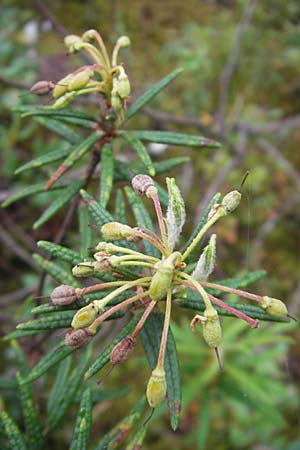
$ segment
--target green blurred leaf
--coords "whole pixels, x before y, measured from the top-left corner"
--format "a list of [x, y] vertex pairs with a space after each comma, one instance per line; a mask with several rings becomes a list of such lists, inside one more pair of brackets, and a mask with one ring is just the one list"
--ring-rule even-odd
[[70, 272], [65, 270], [62, 266], [57, 263], [55, 263], [52, 261], [47, 260], [43, 258], [39, 255], [37, 254], [33, 254], [33, 257], [37, 264], [57, 281], [62, 284], [67, 284], [76, 287], [80, 287], [80, 285], [78, 281], [70, 274]]
[[78, 209], [79, 221], [80, 243], [80, 257], [83, 259], [89, 257], [90, 253], [89, 249], [92, 245], [93, 239], [92, 230], [90, 226], [91, 222], [90, 212], [89, 211], [86, 204], [81, 203]]
[[97, 226], [102, 227], [102, 225], [108, 222], [110, 222], [114, 220], [112, 216], [98, 203], [95, 201], [93, 197], [88, 194], [85, 190], [81, 189], [80, 193], [83, 199], [86, 203], [94, 221]]
[[138, 157], [143, 163], [148, 172], [150, 176], [155, 176], [155, 169], [154, 165], [146, 148], [142, 142], [132, 133], [123, 133], [121, 136], [133, 149], [136, 153]]
[[81, 142], [82, 138], [77, 132], [70, 127], [58, 120], [56, 120], [46, 117], [36, 117], [35, 120], [40, 124], [57, 135], [65, 140], [71, 144], [76, 145], [77, 145]]
[[88, 447], [88, 442], [91, 429], [92, 419], [92, 400], [91, 391], [88, 387], [83, 393], [78, 414], [74, 430], [72, 441], [70, 446], [70, 450], [86, 450]]
[[111, 144], [107, 144], [103, 146], [101, 153], [101, 166], [100, 189], [100, 193], [99, 202], [102, 207], [106, 208], [112, 192], [114, 173], [114, 160], [113, 149]]
[[[21, 188], [20, 190], [11, 196], [1, 204], [2, 207], [6, 207], [14, 203], [15, 202], [20, 200], [31, 195], [41, 193], [47, 193], [47, 191], [45, 191], [45, 183], [40, 183], [29, 186]], [[51, 192], [55, 190], [59, 190], [63, 189], [67, 186], [65, 185], [60, 184], [51, 188]]]
[[[15, 172], [15, 174], [18, 174], [25, 171], [32, 169], [40, 168], [41, 167], [62, 159], [69, 155], [70, 151], [71, 151], [71, 147], [68, 145], [67, 147], [56, 151], [52, 151], [48, 153], [38, 157], [34, 159], [19, 167]], [[45, 189], [45, 187], [43, 184], [43, 188]]]
[[4, 430], [9, 443], [9, 449], [12, 450], [27, 450], [27, 447], [24, 440], [23, 436], [15, 422], [14, 422], [8, 414], [4, 411], [0, 414], [0, 419], [3, 425]]
[[[161, 143], [179, 146], [196, 147], [213, 148], [217, 148], [221, 147], [221, 144], [211, 139], [205, 138], [203, 137], [180, 133], [168, 131], [155, 131], [141, 130], [143, 131], [135, 130], [126, 133], [131, 134], [140, 139], [146, 141], [158, 143]], [[121, 135], [125, 132], [120, 132]]]

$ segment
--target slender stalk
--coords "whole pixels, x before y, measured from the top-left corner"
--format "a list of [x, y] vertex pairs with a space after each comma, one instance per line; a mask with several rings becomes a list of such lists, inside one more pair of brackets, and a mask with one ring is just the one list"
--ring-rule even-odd
[[104, 59], [106, 63], [106, 66], [109, 70], [110, 68], [110, 62], [109, 58], [105, 45], [101, 36], [96, 30], [94, 34], [96, 40], [98, 44]]
[[224, 215], [223, 209], [222, 208], [218, 208], [218, 209], [211, 219], [207, 221], [207, 222], [202, 228], [185, 251], [183, 255], [182, 256], [182, 261], [184, 261], [187, 257], [194, 249], [198, 244], [202, 238], [213, 224], [220, 218]]
[[152, 244], [154, 246], [165, 256], [167, 255], [167, 251], [165, 247], [163, 245], [160, 240], [156, 239], [153, 238], [149, 236], [143, 231], [136, 229], [135, 230], [135, 234], [136, 236], [146, 240]]
[[119, 265], [122, 266], [133, 266], [140, 267], [138, 266], [148, 267], [153, 269], [154, 267], [153, 263], [146, 262], [136, 260], [138, 261], [125, 261], [120, 263]]
[[260, 302], [264, 300], [261, 296], [237, 289], [230, 287], [217, 284], [204, 281], [200, 281], [201, 285], [206, 287], [219, 290], [233, 294], [256, 301]]
[[136, 259], [137, 261], [142, 260], [144, 260], [152, 263], [153, 264], [154, 264], [160, 260], [157, 258], [146, 255], [140, 254], [134, 255], [134, 254], [132, 255], [120, 256], [123, 262], [124, 261], [130, 260], [131, 261]]
[[173, 290], [169, 289], [167, 295], [165, 313], [165, 317], [162, 334], [160, 346], [158, 359], [157, 364], [157, 368], [159, 368], [164, 369], [164, 365], [165, 353], [167, 341], [169, 326], [171, 314], [171, 301], [172, 291]]
[[131, 335], [132, 338], [135, 339], [137, 335], [143, 326], [145, 322], [155, 306], [157, 302], [153, 300], [147, 305], [147, 306], [143, 314], [140, 319]]
[[158, 221], [161, 235], [163, 244], [168, 248], [168, 245], [167, 234], [162, 211], [160, 202], [157, 191], [156, 189], [152, 189], [151, 192], [151, 198], [153, 201]]
[[222, 301], [215, 297], [210, 294], [208, 294], [212, 302], [213, 302], [224, 309], [245, 321], [252, 327], [250, 328], [257, 328], [259, 325], [259, 320], [257, 319], [253, 319], [248, 316], [245, 314], [228, 305]]
[[106, 64], [103, 56], [93, 45], [86, 42], [83, 42], [81, 45], [83, 49], [87, 51], [97, 63], [101, 65], [106, 66]]
[[197, 290], [200, 294], [205, 304], [206, 308], [210, 308], [212, 306], [210, 301], [208, 293], [205, 290], [192, 276], [183, 272], [181, 272], [178, 274], [181, 278], [185, 278], [190, 284], [192, 284], [195, 289], [193, 290]]
[[82, 295], [93, 292], [108, 288], [125, 285], [126, 283], [127, 285], [128, 281], [114, 281], [110, 282], [102, 283], [82, 288], [80, 291], [80, 295]]
[[146, 259], [145, 258], [153, 260], [153, 262], [155, 262], [159, 261], [159, 259], [155, 257], [147, 255], [145, 255], [142, 253], [128, 248], [115, 245], [116, 244], [109, 243], [108, 245], [107, 252], [110, 253], [114, 252], [118, 252], [130, 255], [132, 255], [132, 257], [138, 257], [142, 259]]

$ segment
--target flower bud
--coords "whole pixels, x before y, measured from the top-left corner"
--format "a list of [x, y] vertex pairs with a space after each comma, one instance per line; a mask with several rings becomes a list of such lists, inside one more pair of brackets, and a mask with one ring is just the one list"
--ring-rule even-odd
[[83, 262], [83, 263], [75, 265], [72, 269], [72, 274], [76, 277], [88, 277], [93, 275], [95, 270], [94, 264], [96, 263], [92, 262]]
[[87, 42], [94, 40], [95, 37], [97, 33], [97, 31], [93, 29], [88, 29], [90, 30], [85, 31], [81, 37], [82, 41]]
[[222, 201], [221, 206], [224, 210], [225, 214], [226, 215], [232, 212], [236, 209], [240, 202], [242, 197], [240, 192], [236, 190], [234, 190], [225, 195]]
[[117, 344], [115, 346], [112, 350], [110, 356], [110, 360], [112, 364], [112, 365], [116, 365], [120, 363], [122, 363], [127, 360], [134, 349], [135, 347], [135, 340], [130, 336], [126, 336]]
[[155, 408], [163, 401], [167, 391], [167, 387], [165, 373], [164, 369], [156, 367], [152, 372], [151, 376], [148, 382], [146, 394], [148, 402], [151, 408]]
[[183, 200], [179, 189], [175, 182], [175, 178], [166, 178], [167, 185], [168, 191], [168, 204], [166, 220], [168, 232], [168, 241], [169, 247], [172, 251], [178, 240], [182, 230], [186, 218], [185, 205]]
[[82, 42], [82, 39], [77, 35], [72, 34], [70, 35], [69, 35], [64, 38], [64, 42], [65, 46], [69, 49], [70, 52], [72, 52], [75, 44], [78, 43]]
[[103, 235], [105, 238], [114, 240], [125, 239], [133, 235], [133, 230], [130, 226], [117, 222], [109, 222], [102, 226], [101, 231]]
[[157, 190], [155, 186], [153, 180], [150, 176], [142, 174], [138, 174], [132, 178], [131, 182], [134, 192], [138, 195], [144, 195], [148, 197], [149, 198], [154, 189], [157, 193]]
[[80, 292], [80, 288], [74, 288], [73, 286], [65, 285], [60, 285], [53, 290], [50, 296], [51, 300], [54, 305], [58, 305], [61, 306], [71, 304], [75, 302], [81, 298]]
[[203, 324], [203, 336], [206, 342], [210, 348], [217, 348], [221, 341], [222, 332], [218, 314], [216, 310], [211, 306], [204, 311], [204, 315], [207, 319]]
[[204, 249], [199, 259], [196, 267], [192, 274], [193, 277], [198, 281], [202, 280], [206, 280], [213, 271], [215, 266], [216, 256], [216, 234], [213, 234], [210, 239], [209, 243]]
[[33, 85], [30, 90], [31, 93], [40, 96], [49, 94], [49, 93], [55, 86], [55, 84], [53, 82], [49, 81], [39, 81]]
[[81, 347], [91, 341], [93, 334], [88, 331], [89, 330], [83, 329], [79, 329], [75, 330], [71, 330], [66, 333], [64, 342], [66, 346], [70, 347], [72, 349], [76, 349]]
[[174, 252], [161, 263], [153, 277], [151, 281], [149, 290], [149, 294], [152, 300], [158, 301], [164, 298], [167, 294], [167, 292], [171, 285], [174, 273], [174, 268], [178, 260], [181, 256], [179, 252]]
[[279, 317], [286, 317], [288, 313], [286, 306], [281, 300], [265, 296], [264, 295], [263, 300], [260, 304], [260, 305], [268, 314]]
[[59, 97], [51, 107], [51, 109], [57, 110], [62, 109], [68, 106], [71, 100], [76, 96], [76, 92], [72, 91], [74, 92], [69, 92], [64, 94], [63, 96]]
[[122, 66], [118, 66], [118, 74], [114, 80], [113, 85], [115, 90], [119, 95], [122, 99], [126, 98], [130, 95], [131, 89], [129, 80], [127, 75], [123, 67]]
[[105, 252], [103, 252], [102, 251], [94, 254], [94, 258], [96, 259], [96, 263], [93, 263], [95, 272], [105, 273], [109, 271], [111, 269], [111, 265], [110, 260], [111, 255]]
[[125, 48], [129, 46], [130, 46], [131, 43], [129, 37], [125, 35], [124, 35], [120, 37], [119, 37], [116, 43], [117, 46], [121, 48]]
[[73, 76], [72, 77], [68, 85], [68, 90], [70, 91], [74, 91], [79, 90], [83, 88], [88, 84], [90, 80], [93, 75], [93, 71], [87, 69], [81, 71]]
[[74, 316], [72, 321], [71, 324], [72, 328], [76, 330], [80, 329], [85, 328], [92, 324], [98, 314], [98, 310], [93, 303], [90, 304], [78, 310]]

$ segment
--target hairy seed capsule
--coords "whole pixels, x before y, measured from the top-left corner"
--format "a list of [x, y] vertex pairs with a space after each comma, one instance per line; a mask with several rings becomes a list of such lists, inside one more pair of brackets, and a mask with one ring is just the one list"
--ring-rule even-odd
[[131, 182], [133, 189], [137, 195], [145, 195], [149, 198], [149, 193], [153, 192], [153, 188], [156, 190], [153, 179], [150, 176], [142, 174], [138, 174], [132, 178]]
[[266, 296], [263, 297], [263, 302], [260, 303], [261, 306], [268, 314], [279, 317], [286, 317], [288, 313], [286, 306], [281, 300], [273, 298]]
[[61, 306], [71, 304], [75, 302], [81, 298], [80, 293], [80, 289], [67, 285], [60, 285], [53, 290], [50, 296], [51, 300], [54, 305], [59, 305]]
[[224, 209], [225, 215], [229, 214], [237, 208], [241, 200], [241, 194], [238, 190], [234, 190], [225, 195], [220, 206]]
[[110, 222], [102, 226], [101, 231], [103, 235], [105, 238], [114, 240], [125, 239], [131, 236], [133, 232], [133, 230], [130, 226], [116, 222]]
[[93, 303], [90, 304], [78, 310], [74, 316], [71, 325], [73, 329], [81, 329], [90, 326], [97, 316], [98, 314], [98, 310], [94, 305]]
[[49, 81], [39, 81], [32, 86], [30, 90], [31, 93], [40, 96], [49, 94], [49, 93], [55, 86], [55, 84], [53, 82]]
[[148, 382], [146, 394], [148, 402], [151, 408], [155, 408], [163, 401], [167, 391], [167, 387], [165, 373], [164, 369], [159, 368], [155, 368], [152, 372], [151, 376]]
[[130, 336], [126, 336], [117, 344], [115, 346], [112, 350], [110, 356], [110, 360], [112, 365], [116, 365], [120, 363], [122, 363], [127, 360], [134, 349], [135, 347], [135, 340]]
[[83, 329], [79, 329], [75, 330], [71, 330], [66, 333], [64, 342], [66, 346], [70, 347], [72, 349], [76, 349], [81, 347], [91, 341], [93, 334], [88, 331], [89, 330]]
[[207, 321], [203, 323], [203, 336], [206, 342], [210, 348], [217, 348], [221, 341], [222, 333], [221, 327], [217, 311], [212, 307], [208, 308], [204, 312], [204, 317], [206, 317]]
[[164, 298], [167, 294], [167, 292], [171, 285], [174, 273], [174, 268], [178, 260], [181, 256], [179, 252], [174, 252], [167, 258], [163, 261], [157, 270], [152, 279], [149, 290], [149, 294], [152, 300], [158, 301]]

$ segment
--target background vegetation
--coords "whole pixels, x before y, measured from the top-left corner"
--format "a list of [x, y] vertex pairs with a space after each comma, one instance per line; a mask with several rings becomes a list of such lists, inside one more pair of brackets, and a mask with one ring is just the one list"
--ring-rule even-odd
[[[10, 195], [37, 181], [33, 172], [27, 172], [16, 177], [13, 171], [24, 162], [56, 148], [58, 139], [32, 119], [21, 119], [19, 114], [11, 111], [13, 106], [37, 102], [29, 96], [18, 97], [38, 79], [58, 80], [76, 64], [76, 58], [67, 60], [62, 42], [65, 31], [80, 34], [88, 28], [100, 29], [106, 42], [113, 44], [119, 34], [128, 34], [133, 43], [125, 59], [133, 86], [133, 97], [177, 67], [184, 67], [183, 74], [146, 108], [137, 126], [197, 133], [220, 140], [224, 144], [221, 150], [194, 152], [179, 148], [167, 148], [167, 156], [190, 156], [190, 161], [174, 171], [188, 205], [188, 223], [195, 223], [214, 193], [220, 190], [225, 192], [238, 185], [245, 170], [251, 170], [244, 199], [236, 214], [228, 217], [226, 223], [216, 225], [219, 237], [217, 274], [221, 277], [230, 276], [242, 270], [266, 269], [269, 275], [252, 288], [285, 300], [292, 315], [299, 315], [300, 282], [299, 278], [300, 246], [299, 232], [300, 142], [300, 120], [298, 96], [300, 88], [300, 10], [298, 1], [195, 1], [89, 1], [84, 5], [79, 1], [26, 2], [6, 0], [1, 8], [0, 22], [1, 160], [0, 201], [4, 200]], [[169, 430], [168, 420], [163, 410], [151, 424], [145, 448], [208, 449], [257, 448], [300, 449], [298, 434], [299, 408], [299, 325], [264, 325], [254, 336], [239, 323], [226, 319], [223, 347], [226, 359], [225, 375], [215, 372], [205, 348], [197, 337], [187, 331], [186, 315], [174, 323], [182, 369], [184, 411], [179, 432]], [[35, 241], [43, 239], [52, 240], [59, 231], [67, 210], [62, 211], [43, 228], [33, 232], [32, 224], [44, 209], [42, 194], [0, 210], [1, 221], [0, 236], [3, 250], [0, 262], [3, 284], [0, 300], [2, 333], [10, 332], [30, 305], [40, 277], [31, 254], [36, 249]], [[140, 352], [121, 368], [114, 371], [106, 383], [109, 393], [94, 409], [93, 436], [98, 437], [112, 427], [134, 404], [137, 390], [142, 391], [148, 373]], [[2, 359], [6, 361], [1, 379], [2, 393], [6, 407], [22, 428], [22, 419], [12, 378], [18, 359], [17, 349], [1, 344]], [[78, 405], [69, 411], [62, 426], [53, 433], [53, 446], [68, 449]], [[45, 351], [45, 341], [26, 339], [22, 345], [30, 366], [35, 364]], [[35, 393], [42, 417], [45, 412], [48, 387], [37, 384]], [[77, 249], [77, 223], [75, 217], [64, 244]], [[155, 161], [159, 161], [166, 148], [151, 145], [149, 149]], [[118, 331], [110, 324], [103, 339], [109, 339]], [[118, 155], [129, 161], [131, 153]], [[45, 291], [53, 285], [48, 279]]]

